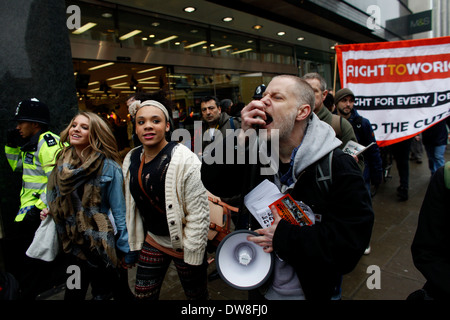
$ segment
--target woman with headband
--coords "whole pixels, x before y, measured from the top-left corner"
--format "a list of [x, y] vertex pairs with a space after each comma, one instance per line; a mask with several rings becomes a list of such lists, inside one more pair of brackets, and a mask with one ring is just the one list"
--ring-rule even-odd
[[128, 153], [123, 162], [123, 172], [125, 179], [125, 194], [127, 210], [126, 216], [130, 249], [139, 253], [136, 277], [135, 294], [138, 299], [158, 299], [163, 280], [170, 263], [174, 261], [182, 285], [188, 299], [208, 299], [207, 282], [206, 243], [209, 226], [209, 208], [207, 194], [200, 177], [200, 169], [201, 163], [195, 154], [182, 144], [168, 140], [166, 136], [170, 129], [170, 118], [166, 107], [154, 99], [141, 102], [137, 100], [130, 105], [129, 111], [136, 124], [136, 134], [142, 144]]

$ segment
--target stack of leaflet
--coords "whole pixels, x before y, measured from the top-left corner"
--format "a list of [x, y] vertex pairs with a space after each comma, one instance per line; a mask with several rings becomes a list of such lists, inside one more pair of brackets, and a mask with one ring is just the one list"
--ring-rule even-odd
[[314, 214], [309, 206], [300, 201], [299, 203], [293, 199], [290, 194], [284, 194], [280, 192], [277, 186], [268, 180], [266, 179], [244, 197], [244, 202], [246, 206], [261, 226], [261, 227], [266, 228], [272, 224], [274, 220], [272, 212], [270, 208], [271, 206], [275, 207], [279, 216], [290, 223], [299, 226], [310, 226], [314, 224], [316, 219]]
[[266, 179], [256, 187], [244, 197], [244, 203], [248, 209], [263, 228], [267, 228], [272, 224], [273, 220], [273, 216], [269, 206], [280, 198], [284, 196], [284, 194], [280, 192], [277, 186], [273, 183]]

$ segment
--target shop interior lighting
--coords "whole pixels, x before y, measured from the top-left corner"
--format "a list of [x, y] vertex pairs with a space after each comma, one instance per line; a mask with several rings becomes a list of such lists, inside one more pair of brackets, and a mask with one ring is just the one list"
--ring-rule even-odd
[[186, 7], [182, 10], [188, 13], [191, 13], [197, 10], [195, 9], [197, 8], [190, 6]]
[[276, 34], [279, 36], [284, 36], [286, 33], [283, 31], [281, 31]]
[[114, 64], [113, 62], [110, 62], [103, 64], [95, 66], [96, 67], [92, 67], [87, 70], [91, 71], [96, 70], [101, 68], [109, 66]]
[[225, 49], [232, 47], [231, 43], [230, 45], [227, 45], [215, 48], [210, 51], [217, 51]]
[[156, 45], [161, 44], [172, 40], [177, 38], [179, 37], [175, 35], [171, 35], [173, 36], [170, 36], [166, 38], [162, 39], [153, 43]]
[[72, 32], [72, 34], [80, 34], [92, 28], [98, 24], [96, 23], [90, 22], [88, 23], [87, 23], [81, 27]]
[[203, 40], [205, 41], [200, 41], [196, 43], [194, 43], [190, 45], [183, 47], [186, 49], [192, 48], [203, 44], [207, 42], [208, 41]]
[[124, 78], [128, 76], [126, 73], [125, 75], [119, 75], [121, 76], [112, 77], [105, 80], [110, 81], [116, 80], [122, 78]]
[[245, 49], [233, 52], [230, 54], [238, 54], [254, 50], [252, 48], [248, 48], [246, 49]]
[[297, 40], [299, 41], [303, 41], [304, 39], [304, 37], [298, 37]]
[[111, 85], [111, 87], [115, 87], [114, 88], [126, 85], [127, 83], [128, 82], [124, 82], [120, 83]]
[[222, 21], [226, 22], [230, 22], [234, 20], [234, 18], [229, 16], [227, 17], [222, 18]]
[[[153, 71], [160, 69], [164, 68], [162, 67], [164, 66], [158, 66], [160, 67], [156, 67], [152, 68], [139, 71], [136, 73], [140, 73], [138, 74], [143, 73]], [[141, 80], [143, 80], [142, 78]]]
[[121, 36], [120, 38], [119, 36], [119, 40], [125, 40], [134, 36], [142, 32], [142, 30], [134, 30], [126, 34]]
[[262, 26], [260, 25], [254, 25], [252, 28], [256, 30], [258, 30], [262, 28]]
[[156, 78], [156, 76], [149, 76], [151, 77], [141, 78], [143, 79], [138, 79], [138, 81], [144, 81]]

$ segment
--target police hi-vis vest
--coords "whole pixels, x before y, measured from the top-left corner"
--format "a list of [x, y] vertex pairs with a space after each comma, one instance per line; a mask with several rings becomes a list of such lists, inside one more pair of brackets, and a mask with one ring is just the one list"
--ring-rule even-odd
[[[13, 147], [5, 146], [6, 157], [13, 171], [18, 172], [22, 171], [22, 187], [20, 195], [20, 208], [15, 219], [16, 223], [22, 221], [29, 210], [35, 206], [39, 209], [46, 208], [45, 191], [49, 176], [54, 166], [56, 154], [62, 148], [59, 143], [60, 137], [49, 131], [40, 134], [36, 142], [31, 141], [22, 147]], [[31, 140], [36, 140], [36, 137], [32, 137]]]

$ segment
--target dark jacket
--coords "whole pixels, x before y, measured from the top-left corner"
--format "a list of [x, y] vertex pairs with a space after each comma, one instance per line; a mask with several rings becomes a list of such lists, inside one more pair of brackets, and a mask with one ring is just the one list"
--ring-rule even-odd
[[448, 122], [448, 120], [442, 120], [429, 128], [422, 133], [422, 141], [424, 145], [435, 146], [447, 145], [448, 135], [447, 126], [446, 122]]
[[450, 223], [450, 189], [445, 188], [444, 179], [444, 167], [440, 167], [436, 172], [431, 179], [424, 199], [420, 211], [416, 233], [411, 248], [412, 256], [415, 266], [423, 275], [427, 281], [424, 288], [433, 299], [446, 300], [450, 299], [450, 234], [448, 230]]
[[[317, 114], [320, 120], [325, 122], [331, 126], [334, 130], [338, 139], [342, 141], [342, 144], [340, 145], [340, 149], [344, 149], [345, 145], [351, 140], [357, 142], [358, 141], [353, 128], [350, 122], [346, 119], [336, 114], [331, 113], [323, 104], [322, 107]], [[364, 156], [361, 153], [358, 157], [358, 165], [363, 173], [365, 168]]]
[[[383, 172], [381, 155], [378, 145], [374, 144], [364, 152], [364, 160], [365, 166], [363, 176], [366, 183], [370, 183], [370, 182], [374, 185], [379, 185], [382, 181], [382, 176]], [[370, 122], [369, 120], [359, 115], [355, 109], [352, 109], [351, 115], [348, 120], [352, 126], [357, 139], [358, 143], [364, 146], [368, 146], [371, 142], [376, 142], [375, 136]]]
[[316, 184], [315, 164], [310, 166], [300, 174], [291, 194], [295, 200], [302, 201], [310, 206], [314, 213], [321, 215], [321, 221], [309, 227], [300, 227], [292, 225], [283, 220], [279, 223], [273, 238], [273, 246], [276, 253], [295, 268], [304, 292], [306, 299], [330, 299], [337, 279], [342, 275], [351, 272], [357, 264], [369, 242], [373, 225], [374, 218], [370, 196], [366, 190], [359, 168], [353, 159], [339, 149], [334, 149], [332, 163], [332, 182], [330, 192], [325, 195]]
[[[237, 129], [241, 128], [240, 118], [235, 117], [231, 117], [225, 112], [221, 112], [220, 118], [219, 118], [217, 126], [217, 131], [218, 129], [221, 133], [224, 138], [227, 132], [226, 129]], [[202, 121], [202, 129], [203, 149], [213, 141], [211, 140], [210, 139], [210, 135], [208, 134], [205, 135], [205, 132], [209, 130], [209, 128], [208, 124], [204, 121]]]

